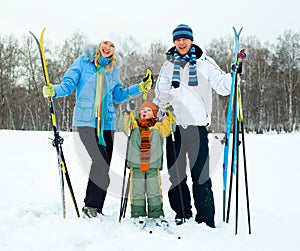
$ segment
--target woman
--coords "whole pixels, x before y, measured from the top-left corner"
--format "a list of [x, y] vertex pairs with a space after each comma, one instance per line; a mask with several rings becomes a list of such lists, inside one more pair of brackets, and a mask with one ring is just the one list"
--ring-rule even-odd
[[118, 69], [116, 65], [115, 46], [118, 43], [115, 37], [110, 36], [102, 41], [98, 46], [86, 46], [83, 50], [83, 55], [79, 56], [64, 75], [61, 84], [44, 86], [43, 91], [43, 96], [57, 98], [67, 96], [71, 94], [76, 90], [76, 103], [74, 108], [73, 121], [73, 125], [79, 133], [80, 138], [91, 158], [92, 162], [84, 201], [85, 205], [83, 208], [84, 217], [92, 218], [97, 217], [97, 213], [102, 213], [103, 205], [105, 200], [107, 188], [109, 184], [109, 167], [111, 160], [113, 148], [113, 133], [116, 127], [116, 111], [113, 103], [119, 104], [123, 102], [128, 101], [130, 97], [135, 97], [150, 89], [152, 84], [151, 76], [147, 75], [140, 83], [123, 89], [120, 81]]

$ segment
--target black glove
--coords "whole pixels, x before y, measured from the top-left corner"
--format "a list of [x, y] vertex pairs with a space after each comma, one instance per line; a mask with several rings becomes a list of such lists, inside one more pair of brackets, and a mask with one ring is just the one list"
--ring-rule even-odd
[[246, 55], [247, 56], [244, 48], [240, 50], [237, 57], [238, 58], [237, 61], [238, 61], [237, 63], [232, 65], [231, 67], [232, 71], [236, 71], [236, 73], [241, 74], [242, 74], [242, 61], [246, 59]]
[[236, 71], [236, 73], [241, 74], [242, 74], [242, 62], [238, 62], [240, 63], [232, 64], [231, 69], [233, 70], [231, 71]]

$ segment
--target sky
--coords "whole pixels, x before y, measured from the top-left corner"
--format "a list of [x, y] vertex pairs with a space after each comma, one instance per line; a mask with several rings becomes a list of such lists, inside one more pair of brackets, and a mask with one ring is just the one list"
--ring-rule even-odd
[[160, 41], [172, 46], [172, 31], [178, 24], [183, 23], [190, 25], [193, 30], [195, 43], [202, 45], [208, 44], [211, 40], [232, 35], [232, 27], [244, 27], [243, 36], [254, 35], [262, 42], [268, 41], [274, 44], [278, 36], [288, 29], [298, 32], [300, 31], [299, 25], [300, 21], [299, 12], [300, 4], [299, 0], [281, 0], [277, 1], [271, 0], [234, 0], [211, 0], [207, 1], [191, 0], [187, 1], [179, 0], [153, 0], [149, 1], [133, 0], [112, 0], [108, 1], [94, 0], [53, 0], [49, 1], [39, 0], [12, 0], [2, 1], [0, 12], [0, 35], [14, 34], [18, 37], [28, 34], [29, 30], [38, 35], [42, 29], [46, 28], [45, 38], [59, 44], [76, 32], [82, 32], [92, 43], [98, 43], [103, 35], [112, 32], [118, 34], [121, 39], [131, 35], [145, 47], [155, 41]]
[[[0, 223], [0, 251], [39, 251], [43, 250], [58, 251], [140, 251], [165, 250], [180, 251], [184, 250], [195, 251], [201, 250], [218, 251], [266, 251], [299, 250], [300, 230], [299, 232], [300, 218], [299, 214], [300, 208], [299, 185], [300, 173], [299, 164], [300, 158], [299, 153], [300, 133], [284, 134], [245, 134], [251, 223], [251, 236], [248, 232], [247, 213], [242, 168], [240, 169], [238, 231], [235, 236], [235, 181], [233, 185], [229, 224], [222, 222], [222, 201], [223, 188], [222, 175], [223, 169], [220, 163], [216, 172], [212, 176], [216, 213], [215, 218], [216, 228], [212, 229], [203, 224], [197, 224], [193, 219], [180, 226], [176, 226], [174, 222], [175, 213], [171, 209], [168, 201], [167, 190], [163, 188], [164, 213], [175, 235], [171, 235], [156, 227], [148, 219], [147, 226], [154, 231], [150, 234], [135, 227], [130, 216], [130, 208], [128, 204], [125, 217], [119, 225], [118, 220], [120, 204], [121, 183], [116, 190], [116, 176], [111, 176], [111, 182], [104, 206], [104, 212], [107, 216], [88, 221], [81, 217], [77, 219], [67, 186], [65, 187], [66, 205], [66, 219], [62, 218], [60, 190], [56, 151], [51, 142], [52, 132], [0, 130]], [[60, 132], [64, 139], [63, 150], [78, 207], [82, 208], [87, 181], [87, 176], [74, 148], [75, 132]], [[113, 155], [111, 171], [123, 175], [124, 165], [122, 142], [127, 137], [122, 133], [116, 133], [115, 138], [116, 147]], [[166, 162], [161, 175], [166, 176]], [[215, 135], [209, 134], [210, 140]], [[241, 168], [243, 163], [241, 157], [240, 162]], [[189, 184], [191, 189], [190, 177], [188, 177]], [[195, 216], [194, 204], [192, 209]], [[166, 185], [164, 179], [162, 185]]]

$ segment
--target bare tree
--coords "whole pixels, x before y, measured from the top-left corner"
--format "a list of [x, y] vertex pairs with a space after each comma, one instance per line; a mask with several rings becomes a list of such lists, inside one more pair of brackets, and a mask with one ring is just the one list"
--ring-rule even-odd
[[17, 101], [10, 99], [14, 91], [14, 89], [20, 76], [20, 67], [21, 63], [20, 58], [20, 52], [19, 43], [17, 39], [11, 35], [9, 36], [4, 36], [2, 39], [0, 36], [0, 128], [17, 129], [15, 125], [15, 120], [13, 116], [13, 111], [12, 103]]
[[[64, 74], [71, 65], [82, 53], [82, 49], [85, 44], [87, 44], [87, 38], [82, 34], [78, 32], [74, 32], [64, 43], [62, 47], [56, 46], [52, 55], [49, 59], [49, 76], [52, 83], [60, 83], [62, 79]], [[75, 93], [72, 95], [58, 99], [55, 99], [54, 102], [56, 108], [56, 112], [58, 127], [61, 130], [69, 130], [71, 129], [73, 113], [73, 109], [75, 102]]]
[[[241, 37], [240, 46], [246, 48], [247, 58], [243, 65], [244, 72], [241, 85], [243, 101], [243, 109], [246, 131], [254, 131], [258, 133], [263, 133], [270, 130], [285, 131], [299, 130], [300, 118], [300, 49], [299, 34], [288, 30], [278, 37], [278, 41], [275, 45], [269, 43], [261, 44], [255, 36]], [[0, 128], [12, 129], [49, 130], [51, 126], [48, 103], [42, 94], [42, 88], [45, 83], [39, 54], [37, 46], [30, 34], [22, 38], [21, 43], [13, 36], [0, 36]], [[144, 48], [132, 35], [121, 40], [121, 46], [116, 49], [118, 60], [121, 81], [125, 87], [138, 83], [143, 79], [146, 68], [151, 67], [155, 83], [161, 67], [166, 59], [167, 46], [160, 41], [156, 41], [150, 44], [149, 48]], [[82, 53], [82, 47], [89, 42], [81, 33], [76, 32], [61, 45], [54, 45], [47, 38], [44, 42], [45, 54], [51, 83], [56, 84], [61, 82], [64, 74], [77, 57]], [[233, 59], [234, 40], [229, 36], [210, 42], [206, 49], [206, 54], [214, 59], [225, 72], [230, 72]], [[54, 100], [56, 109], [57, 123], [60, 130], [69, 130], [72, 124], [73, 108], [75, 101], [75, 96], [71, 95], [64, 98]], [[213, 92], [212, 131], [224, 131], [226, 120], [228, 102], [229, 98], [220, 96]], [[154, 93], [153, 88], [148, 95], [148, 99], [152, 100]], [[136, 100], [138, 106], [142, 102], [141, 97]], [[126, 104], [118, 107], [124, 109]]]
[[291, 30], [287, 30], [282, 35], [277, 38], [279, 42], [276, 47], [276, 52], [274, 56], [274, 64], [278, 73], [278, 80], [284, 85], [285, 89], [286, 96], [287, 120], [286, 130], [290, 132], [293, 128], [295, 122], [293, 114], [294, 114], [295, 108], [293, 104], [294, 102], [294, 93], [298, 85], [300, 80], [299, 76], [300, 64], [300, 37], [299, 33], [292, 32]]
[[[233, 62], [233, 39], [229, 37], [224, 37], [226, 38], [216, 39], [212, 40], [210, 44], [205, 48], [206, 54], [214, 59], [221, 69], [229, 73], [231, 69], [231, 65]], [[211, 130], [221, 132], [219, 131], [224, 131], [227, 115], [228, 105], [229, 101], [229, 97], [220, 96], [215, 92], [213, 92], [213, 100], [212, 121]]]
[[264, 131], [269, 113], [266, 112], [268, 101], [268, 97], [267, 93], [271, 90], [272, 86], [272, 82], [270, 77], [271, 73], [271, 58], [272, 54], [269, 48], [269, 44], [262, 45], [255, 36], [249, 36], [244, 44], [246, 49], [248, 56], [244, 64], [246, 81], [243, 84], [243, 96], [244, 96], [246, 116], [247, 120], [250, 120], [248, 126], [252, 127], [256, 132], [261, 133]]

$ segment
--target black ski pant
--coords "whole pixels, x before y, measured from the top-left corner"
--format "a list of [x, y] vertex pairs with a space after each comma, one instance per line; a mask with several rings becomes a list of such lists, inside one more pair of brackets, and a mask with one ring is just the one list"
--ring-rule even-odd
[[206, 128], [203, 126], [188, 126], [187, 129], [177, 125], [174, 134], [175, 141], [172, 140], [172, 135], [166, 138], [166, 151], [168, 171], [170, 176], [171, 186], [168, 195], [171, 208], [176, 212], [176, 218], [188, 218], [192, 217], [192, 209], [190, 191], [187, 182], [187, 175], [186, 171], [187, 163], [189, 163], [190, 170], [192, 181], [192, 187], [194, 203], [197, 213], [195, 219], [198, 223], [205, 222], [214, 225], [214, 217], [215, 211], [211, 180], [209, 176], [209, 158], [208, 137]]
[[84, 201], [85, 205], [91, 207], [97, 208], [99, 212], [102, 212], [103, 205], [106, 197], [107, 189], [109, 185], [110, 181], [109, 174], [109, 168], [112, 156], [113, 148], [113, 139], [114, 131], [106, 130], [104, 132], [104, 138], [106, 143], [106, 147], [98, 145], [97, 133], [95, 128], [87, 127], [78, 127], [79, 136], [87, 151], [92, 161], [88, 182], [86, 190], [86, 195]]

